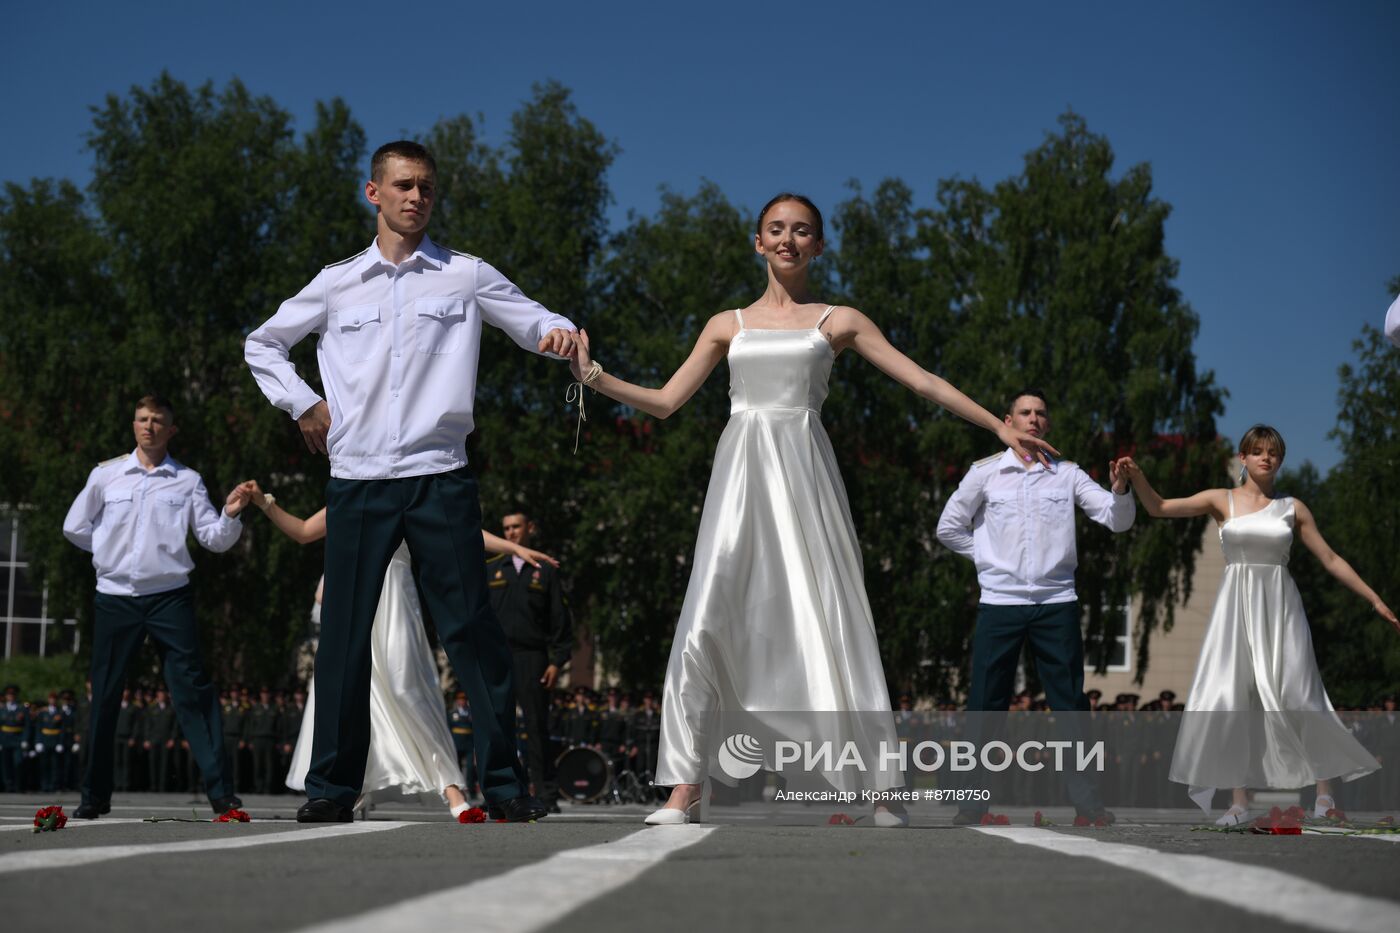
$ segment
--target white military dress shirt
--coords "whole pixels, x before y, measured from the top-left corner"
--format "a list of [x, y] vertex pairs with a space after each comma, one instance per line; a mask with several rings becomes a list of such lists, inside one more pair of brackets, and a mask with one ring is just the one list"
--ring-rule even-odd
[[241, 536], [242, 522], [214, 506], [199, 474], [168, 456], [148, 472], [134, 453], [107, 461], [92, 469], [86, 484], [68, 511], [63, 527], [64, 535], [76, 545], [92, 553], [99, 593], [127, 596], [145, 596], [171, 591], [186, 586], [193, 563], [187, 548], [187, 533], [192, 530], [199, 543], [211, 552], [226, 552]]
[[995, 605], [1034, 605], [1067, 602], [1076, 599], [1074, 575], [1077, 564], [1074, 509], [1077, 504], [1091, 519], [1118, 533], [1131, 528], [1137, 511], [1130, 491], [1119, 495], [1103, 488], [1073, 462], [1056, 462], [1048, 469], [1038, 462], [1027, 466], [1011, 448], [1001, 455], [976, 462], [946, 504], [937, 528], [937, 538], [949, 548], [975, 561], [983, 603]]
[[528, 298], [491, 265], [475, 257], [440, 247], [425, 236], [417, 251], [396, 267], [385, 259], [375, 243], [356, 256], [323, 269], [299, 294], [283, 303], [274, 316], [248, 336], [244, 355], [260, 388], [273, 404], [297, 418], [322, 399], [298, 374], [289, 360], [289, 349], [312, 332], [319, 336], [317, 357], [332, 421], [328, 442], [332, 476], [347, 479], [384, 479], [447, 472], [466, 465], [466, 438], [474, 428], [473, 407], [482, 321], [504, 330], [519, 346], [536, 353], [539, 341], [552, 329], [576, 330], [572, 323]]

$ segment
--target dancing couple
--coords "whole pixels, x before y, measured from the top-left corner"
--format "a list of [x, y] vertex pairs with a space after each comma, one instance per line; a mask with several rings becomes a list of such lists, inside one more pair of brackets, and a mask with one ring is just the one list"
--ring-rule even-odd
[[[706, 725], [720, 708], [887, 712], [890, 707], [847, 499], [819, 413], [834, 357], [851, 348], [912, 390], [996, 434], [1021, 457], [1047, 459], [1054, 448], [1004, 423], [891, 346], [871, 321], [855, 309], [817, 304], [808, 287], [808, 267], [824, 248], [821, 214], [806, 198], [781, 194], [761, 211], [754, 247], [768, 266], [768, 288], [756, 303], [712, 317], [688, 360], [662, 390], [642, 389], [601, 371], [575, 325], [531, 300], [484, 260], [438, 246], [425, 234], [435, 200], [435, 162], [417, 143], [395, 141], [375, 152], [364, 196], [377, 210], [377, 237], [364, 252], [326, 268], [247, 338], [245, 357], [263, 393], [297, 420], [308, 448], [331, 457], [325, 523], [327, 547], [321, 632], [314, 677], [314, 728], [301, 822], [348, 821], [361, 795], [370, 751], [373, 625], [393, 556], [406, 543], [414, 586], [472, 706], [480, 786], [499, 817], [518, 822], [544, 817], [547, 806], [529, 794], [513, 739], [515, 696], [509, 647], [487, 599], [477, 486], [466, 462], [481, 325], [498, 326], [526, 350], [571, 359], [576, 378], [608, 396], [664, 418], [689, 398], [723, 357], [731, 364], [733, 415], [720, 443], [702, 522], [693, 572], [667, 673], [659, 783], [676, 786], [667, 805], [650, 822], [684, 822], [695, 810], [706, 760]], [[288, 355], [293, 345], [315, 333], [324, 398], [299, 377]]]

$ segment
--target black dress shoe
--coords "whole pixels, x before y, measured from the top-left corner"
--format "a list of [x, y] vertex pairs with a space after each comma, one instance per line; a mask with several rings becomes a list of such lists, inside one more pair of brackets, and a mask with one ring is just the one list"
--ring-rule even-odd
[[557, 800], [551, 800], [547, 806], [549, 814], [561, 814], [562, 811]]
[[348, 823], [353, 821], [353, 810], [328, 799], [319, 798], [310, 800], [299, 808], [297, 812], [297, 823]]
[[953, 820], [953, 825], [957, 826], [980, 825], [985, 812], [981, 811], [959, 809], [956, 814]]
[[491, 820], [504, 820], [508, 822], [528, 822], [542, 819], [550, 812], [547, 806], [535, 796], [523, 795], [497, 804], [491, 804], [487, 812]]
[[99, 818], [100, 815], [110, 812], [110, 803], [101, 804], [97, 804], [85, 801], [80, 804], [77, 809], [73, 812], [72, 816], [77, 819], [91, 820]]
[[243, 805], [241, 799], [236, 796], [232, 795], [228, 797], [210, 801], [214, 813], [221, 815], [233, 809], [242, 809]]

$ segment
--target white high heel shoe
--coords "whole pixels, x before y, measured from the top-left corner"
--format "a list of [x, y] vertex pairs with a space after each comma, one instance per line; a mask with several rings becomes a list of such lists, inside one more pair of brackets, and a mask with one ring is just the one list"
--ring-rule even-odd
[[1251, 819], [1252, 815], [1248, 809], [1237, 805], [1232, 805], [1222, 816], [1215, 821], [1215, 825], [1224, 827], [1240, 825], [1247, 822]]
[[673, 825], [681, 825], [701, 822], [701, 814], [700, 799], [696, 799], [684, 810], [666, 807], [657, 810], [645, 818], [645, 824], [650, 826]]
[[1317, 795], [1313, 813], [1314, 818], [1322, 819], [1327, 817], [1328, 811], [1336, 808], [1336, 803], [1334, 798], [1330, 795]]
[[879, 807], [874, 810], [873, 817], [873, 826], [884, 828], [903, 828], [909, 825], [909, 814], [904, 810], [894, 811], [885, 807]]

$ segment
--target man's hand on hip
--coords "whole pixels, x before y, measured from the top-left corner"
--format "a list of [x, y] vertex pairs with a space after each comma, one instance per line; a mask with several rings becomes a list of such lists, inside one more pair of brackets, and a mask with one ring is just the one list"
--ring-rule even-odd
[[332, 422], [328, 405], [325, 400], [321, 400], [304, 412], [297, 420], [307, 447], [310, 452], [328, 454], [327, 438]]

